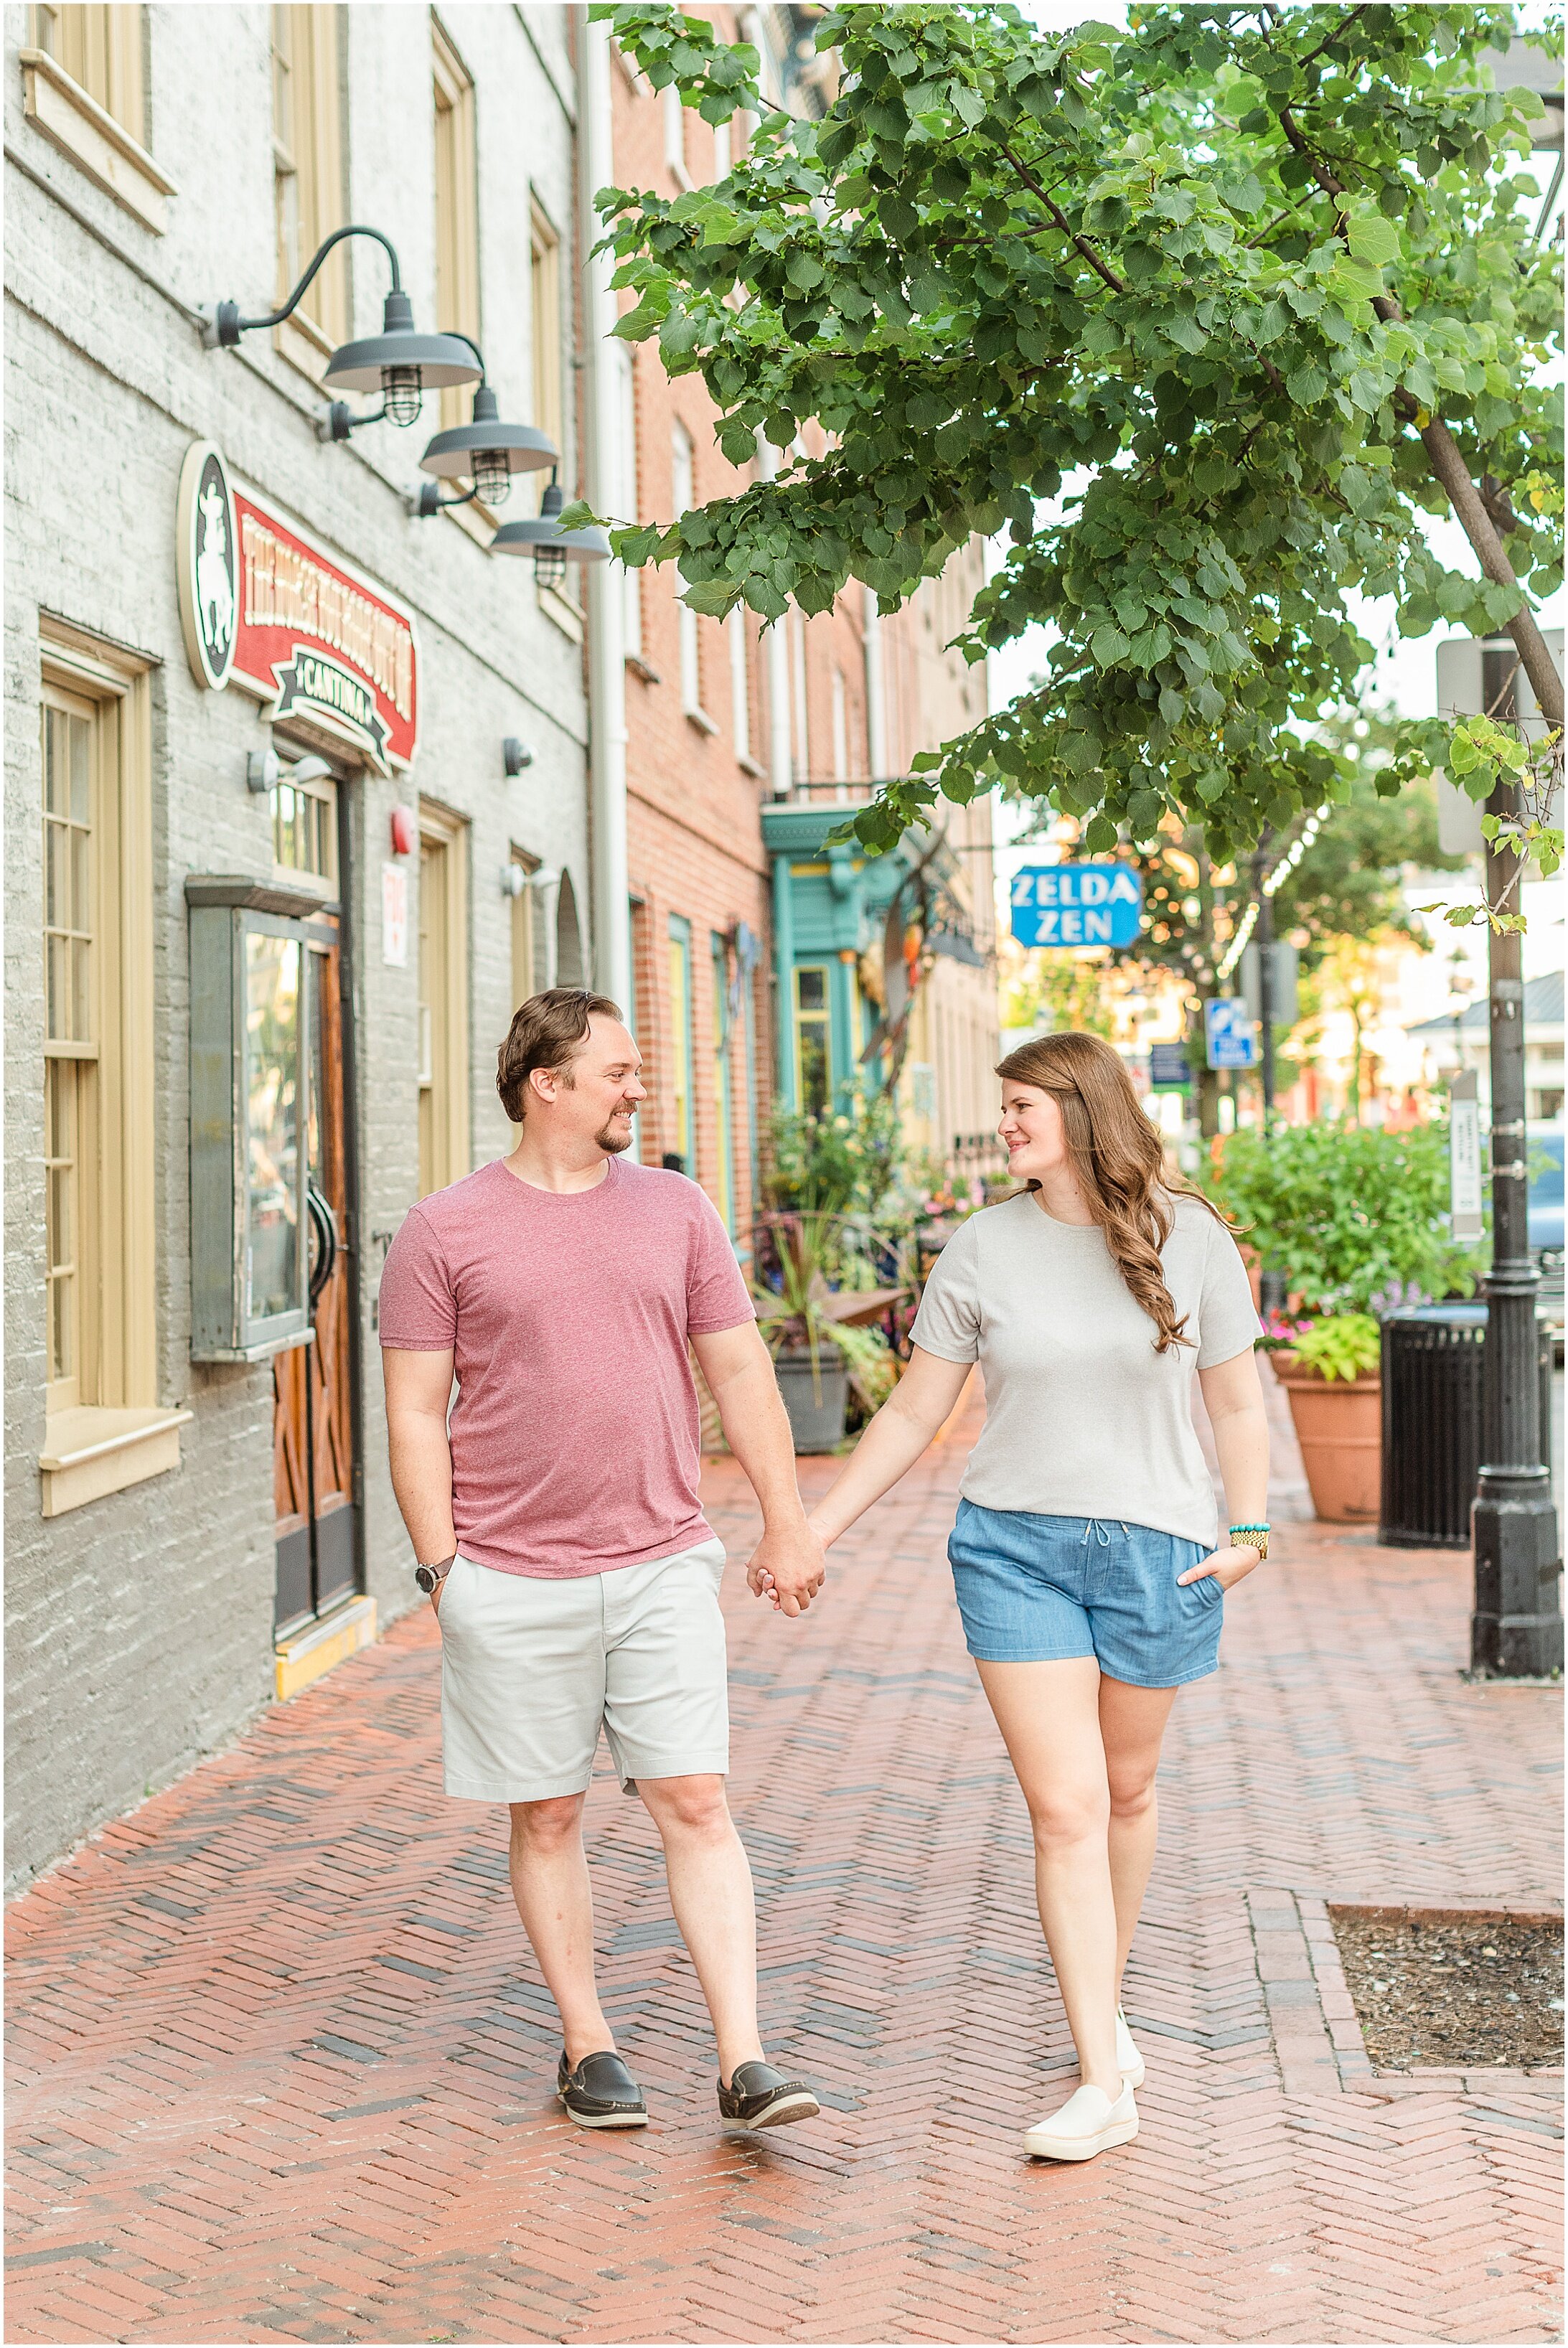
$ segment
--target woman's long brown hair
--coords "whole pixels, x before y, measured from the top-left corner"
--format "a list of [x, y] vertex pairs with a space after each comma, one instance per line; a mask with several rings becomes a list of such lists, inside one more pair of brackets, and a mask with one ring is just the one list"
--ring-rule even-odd
[[995, 1067], [1000, 1078], [1047, 1090], [1057, 1099], [1072, 1169], [1084, 1199], [1132, 1296], [1157, 1325], [1156, 1351], [1162, 1354], [1175, 1344], [1190, 1344], [1165, 1279], [1161, 1252], [1174, 1223], [1173, 1197], [1192, 1197], [1223, 1223], [1218, 1210], [1180, 1177], [1166, 1174], [1161, 1137], [1144, 1113], [1123, 1062], [1109, 1044], [1092, 1034], [1068, 1030], [1038, 1038], [1009, 1053]]

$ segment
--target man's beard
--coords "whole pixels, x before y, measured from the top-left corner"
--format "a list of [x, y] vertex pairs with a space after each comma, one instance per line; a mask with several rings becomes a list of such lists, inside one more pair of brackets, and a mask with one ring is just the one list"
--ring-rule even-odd
[[[624, 1131], [618, 1130], [615, 1123], [610, 1122], [595, 1136], [595, 1145], [608, 1154], [619, 1154], [630, 1147], [633, 1137], [630, 1128]], [[617, 1114], [630, 1116], [631, 1112], [627, 1110]]]

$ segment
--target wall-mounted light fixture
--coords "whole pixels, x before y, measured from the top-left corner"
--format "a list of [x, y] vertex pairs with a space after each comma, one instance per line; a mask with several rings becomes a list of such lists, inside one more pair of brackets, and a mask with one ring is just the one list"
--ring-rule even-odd
[[514, 900], [520, 898], [530, 889], [542, 892], [557, 885], [562, 878], [559, 869], [541, 867], [531, 870], [520, 861], [511, 860], [500, 869], [500, 885], [502, 895]]
[[[496, 396], [486, 381], [481, 381], [474, 394], [471, 423], [442, 431], [432, 438], [419, 461], [422, 469], [437, 478], [422, 486], [413, 511], [427, 519], [447, 506], [476, 499], [493, 509], [509, 496], [513, 473], [554, 469], [560, 455], [546, 435], [533, 427], [501, 421]], [[442, 479], [467, 479], [473, 486], [460, 498], [441, 498], [438, 483]]]
[[607, 560], [612, 552], [606, 532], [597, 527], [563, 530], [559, 520], [564, 506], [563, 493], [553, 479], [543, 494], [538, 518], [503, 524], [490, 541], [492, 553], [533, 556], [536, 582], [557, 587], [564, 578], [568, 561], [587, 563]]
[[319, 756], [311, 755], [286, 766], [273, 748], [248, 753], [246, 777], [248, 789], [254, 794], [269, 793], [282, 782], [302, 784], [328, 778], [334, 771], [329, 762]]
[[328, 438], [342, 438], [361, 424], [384, 419], [404, 427], [418, 420], [424, 391], [480, 383], [484, 366], [463, 336], [449, 334], [420, 335], [415, 328], [411, 302], [402, 286], [397, 255], [389, 240], [379, 230], [352, 223], [332, 232], [319, 247], [286, 301], [272, 314], [242, 319], [236, 302], [220, 302], [203, 335], [210, 345], [233, 348], [246, 332], [274, 327], [291, 317], [329, 253], [342, 240], [361, 235], [381, 243], [389, 259], [392, 283], [384, 303], [383, 333], [342, 345], [332, 354], [322, 380], [335, 391], [382, 392], [383, 407], [369, 417], [354, 417], [342, 402], [335, 402], [325, 430]]
[[517, 737], [504, 737], [502, 745], [504, 772], [507, 778], [513, 778], [520, 775], [533, 763], [535, 755], [531, 747]]

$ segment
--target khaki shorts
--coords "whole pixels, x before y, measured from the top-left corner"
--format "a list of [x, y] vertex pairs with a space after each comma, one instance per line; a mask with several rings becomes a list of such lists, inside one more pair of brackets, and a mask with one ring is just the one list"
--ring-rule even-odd
[[728, 1772], [726, 1641], [718, 1592], [727, 1554], [717, 1539], [667, 1558], [571, 1579], [542, 1579], [489, 1570], [459, 1554], [440, 1598], [444, 1790], [458, 1798], [508, 1802], [540, 1800], [583, 1792], [589, 1786], [602, 1725], [624, 1788], [632, 1793], [637, 1779]]

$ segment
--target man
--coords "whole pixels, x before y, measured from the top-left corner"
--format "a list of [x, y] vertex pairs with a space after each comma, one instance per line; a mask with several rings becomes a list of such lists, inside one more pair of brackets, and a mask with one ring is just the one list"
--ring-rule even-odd
[[731, 2127], [761, 2128], [816, 2116], [816, 2097], [765, 2061], [756, 2014], [755, 1912], [749, 1869], [724, 1797], [728, 1758], [725, 1639], [717, 1591], [725, 1557], [698, 1505], [699, 1420], [687, 1341], [715, 1396], [726, 1437], [756, 1490], [766, 1520], [758, 1558], [789, 1615], [806, 1609], [824, 1579], [822, 1550], [804, 1521], [787, 1417], [732, 1249], [712, 1205], [685, 1176], [624, 1160], [642, 1086], [639, 1054], [614, 1003], [582, 989], [556, 988], [522, 1004], [499, 1053], [498, 1093], [521, 1138], [513, 1152], [415, 1206], [388, 1251], [379, 1303], [393, 1484], [441, 1631], [444, 1782], [449, 1795], [511, 1805], [511, 1877], [518, 1910], [562, 2020], [557, 2092], [569, 2115], [589, 2127], [641, 2127], [647, 2116], [644, 2095], [618, 2054], [595, 1989], [591, 1891], [580, 1822], [602, 1725], [625, 1790], [640, 1794], [663, 1839], [672, 1906], [707, 1999], [718, 2043], [720, 2116]]

